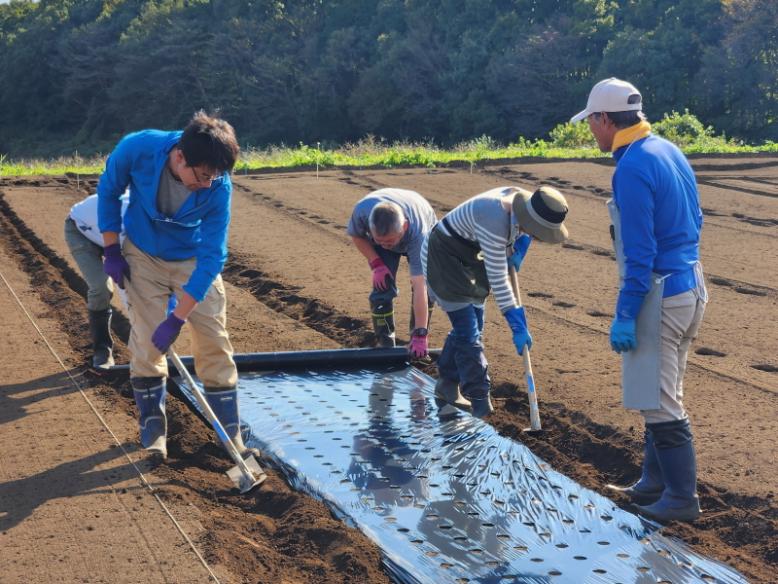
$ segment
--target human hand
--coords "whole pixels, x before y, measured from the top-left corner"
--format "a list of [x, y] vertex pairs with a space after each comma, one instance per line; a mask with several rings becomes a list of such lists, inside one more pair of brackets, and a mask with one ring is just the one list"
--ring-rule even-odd
[[613, 350], [618, 353], [634, 350], [637, 346], [636, 331], [636, 322], [632, 319], [623, 319], [615, 318], [612, 323], [610, 333], [610, 343]]
[[513, 333], [513, 342], [519, 355], [523, 355], [524, 348], [530, 349], [532, 345], [532, 338], [528, 329], [525, 312], [523, 307], [515, 307], [506, 311], [504, 315]]
[[412, 333], [410, 342], [408, 347], [411, 357], [415, 359], [422, 359], [428, 355], [428, 331], [424, 328], [416, 328]]
[[171, 312], [163, 322], [157, 327], [152, 336], [152, 342], [159, 351], [164, 354], [176, 340], [180, 333], [182, 327], [185, 321], [180, 319]]
[[531, 236], [527, 234], [522, 234], [513, 242], [513, 252], [508, 259], [510, 265], [512, 265], [516, 272], [519, 272], [522, 263], [532, 240]]
[[381, 259], [380, 257], [377, 257], [369, 262], [372, 272], [373, 287], [378, 290], [386, 290], [389, 286], [388, 281], [394, 280], [391, 272]]
[[121, 252], [121, 248], [119, 243], [115, 243], [104, 247], [104, 271], [121, 289], [125, 289], [124, 280], [124, 276], [130, 281], [130, 269], [129, 265]]

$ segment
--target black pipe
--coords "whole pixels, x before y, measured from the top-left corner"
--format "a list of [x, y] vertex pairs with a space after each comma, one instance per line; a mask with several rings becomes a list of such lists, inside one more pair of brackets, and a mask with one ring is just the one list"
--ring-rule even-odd
[[[282, 370], [300, 368], [329, 368], [382, 367], [398, 366], [409, 362], [408, 350], [404, 347], [395, 348], [369, 348], [297, 351], [235, 354], [233, 358], [239, 371]], [[181, 360], [188, 369], [193, 369], [193, 356], [182, 356]], [[115, 372], [129, 371], [129, 364], [111, 366], [110, 371]], [[441, 349], [431, 349], [430, 354], [439, 355]], [[169, 371], [175, 371], [172, 361], [168, 360]]]

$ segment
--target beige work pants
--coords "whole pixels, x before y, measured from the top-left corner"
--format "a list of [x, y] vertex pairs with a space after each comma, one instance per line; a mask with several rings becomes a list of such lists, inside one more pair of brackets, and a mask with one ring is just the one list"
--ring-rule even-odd
[[[149, 255], [140, 250], [127, 238], [124, 243], [122, 252], [130, 267], [131, 279], [126, 284], [131, 325], [130, 343], [131, 359], [130, 368], [132, 377], [162, 377], [167, 375], [167, 360], [151, 342], [152, 334], [165, 318], [169, 295], [173, 293], [180, 299], [184, 293], [182, 286], [188, 282], [197, 260], [167, 261]], [[229, 388], [237, 386], [238, 374], [233, 358], [233, 349], [226, 330], [226, 298], [221, 276], [217, 276], [203, 301], [198, 304], [187, 320], [191, 331], [192, 345], [196, 373], [206, 388]]]
[[683, 293], [662, 299], [660, 399], [660, 408], [655, 410], [640, 410], [647, 423], [656, 423], [683, 419], [687, 417], [683, 402], [683, 379], [686, 369], [689, 347], [699, 330], [704, 314], [706, 303], [694, 289]]

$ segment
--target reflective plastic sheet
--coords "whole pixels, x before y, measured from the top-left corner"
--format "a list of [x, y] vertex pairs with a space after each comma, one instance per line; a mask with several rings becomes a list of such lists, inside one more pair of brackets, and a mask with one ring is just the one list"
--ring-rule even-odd
[[433, 398], [434, 380], [413, 368], [386, 372], [356, 371], [241, 373], [239, 390], [242, 421], [251, 427], [250, 443], [276, 462], [294, 486], [324, 500], [338, 516], [363, 531], [382, 549], [389, 571], [397, 581], [411, 583], [614, 582], [642, 584], [708, 582], [739, 583], [747, 581], [733, 569], [695, 553], [679, 541], [659, 534], [657, 526], [616, 507], [613, 502], [557, 473], [522, 444], [499, 435], [490, 425], [448, 406], [442, 416]]

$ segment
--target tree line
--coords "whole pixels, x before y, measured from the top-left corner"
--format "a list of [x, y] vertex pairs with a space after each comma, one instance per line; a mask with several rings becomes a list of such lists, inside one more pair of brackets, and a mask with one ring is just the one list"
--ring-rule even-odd
[[388, 140], [433, 141], [444, 146], [484, 135], [503, 142], [540, 137], [582, 108], [593, 82], [612, 75], [631, 80], [643, 93], [646, 113], [655, 120], [667, 112], [689, 110], [707, 125], [750, 143], [778, 138], [778, 2], [771, 0], [288, 0], [13, 0], [0, 7], [0, 152], [14, 156], [106, 151], [119, 135], [142, 127], [179, 128], [197, 109], [218, 110], [235, 126], [243, 144], [345, 143], [371, 134]]

